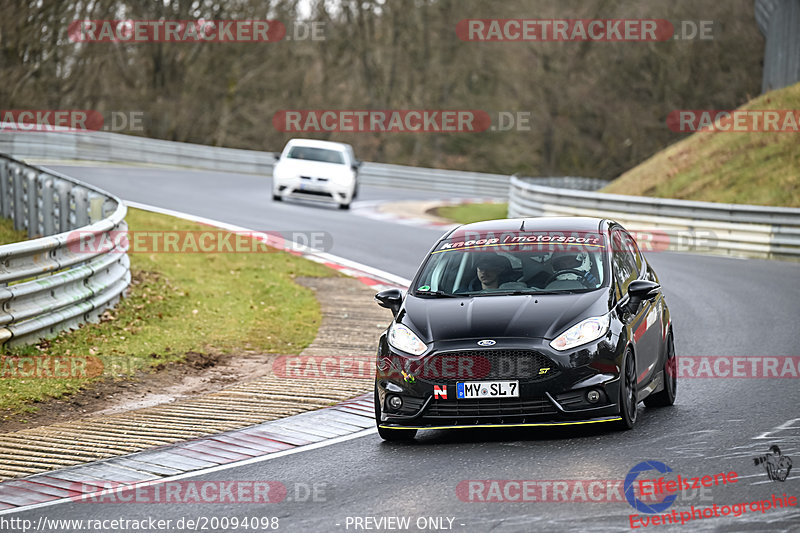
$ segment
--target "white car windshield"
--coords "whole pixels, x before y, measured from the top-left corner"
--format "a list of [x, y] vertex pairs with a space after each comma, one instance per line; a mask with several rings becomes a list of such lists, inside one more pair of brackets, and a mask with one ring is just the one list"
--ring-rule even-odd
[[303, 146], [293, 146], [289, 151], [286, 158], [294, 159], [305, 160], [337, 164], [345, 164], [344, 156], [342, 152], [327, 149]]
[[[497, 295], [513, 293], [530, 294], [584, 292], [597, 289], [603, 286], [607, 268], [604, 260], [605, 250], [602, 237], [598, 235], [592, 236], [592, 242], [568, 243], [525, 241], [518, 234], [505, 234], [497, 236], [473, 236], [469, 238], [458, 236], [441, 242], [428, 258], [416, 283], [414, 294], [420, 296], [464, 295], [469, 296]], [[534, 236], [541, 239], [542, 233]]]

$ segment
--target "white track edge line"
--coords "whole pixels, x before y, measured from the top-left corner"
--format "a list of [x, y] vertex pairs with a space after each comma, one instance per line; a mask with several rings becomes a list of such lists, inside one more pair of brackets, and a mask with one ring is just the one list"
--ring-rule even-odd
[[[412, 281], [389, 272], [338, 256], [295, 243], [296, 250], [316, 256], [327, 261], [339, 264], [346, 267], [355, 268], [382, 278], [388, 281], [408, 287]], [[210, 225], [231, 231], [250, 232], [258, 231], [252, 229], [200, 216], [132, 201], [123, 201], [128, 206], [134, 208], [171, 216], [191, 221]]]

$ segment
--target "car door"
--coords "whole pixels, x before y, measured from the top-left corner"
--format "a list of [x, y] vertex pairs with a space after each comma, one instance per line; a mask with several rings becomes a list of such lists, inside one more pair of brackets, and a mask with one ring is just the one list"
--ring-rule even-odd
[[[651, 338], [647, 335], [648, 329], [648, 316], [651, 311], [651, 302], [645, 300], [634, 313], [621, 311], [622, 320], [626, 322], [629, 333], [629, 337], [633, 342], [637, 368], [638, 382], [646, 382], [653, 369], [654, 357], [652, 350], [648, 345]], [[611, 233], [612, 253], [612, 267], [620, 298], [624, 298], [631, 282], [639, 278], [641, 271], [641, 257], [637, 263], [637, 258], [631, 245], [631, 237], [619, 227], [612, 229]]]
[[[639, 375], [646, 384], [659, 369], [658, 364], [662, 329], [661, 316], [661, 300], [664, 296], [660, 295], [652, 300], [646, 300], [642, 302], [640, 312], [644, 314], [645, 321], [633, 334], [640, 336], [636, 341], [639, 348], [638, 358], [641, 363], [638, 367]], [[635, 261], [638, 279], [650, 279], [645, 262], [635, 241], [630, 234], [623, 230], [623, 241], [629, 254]]]

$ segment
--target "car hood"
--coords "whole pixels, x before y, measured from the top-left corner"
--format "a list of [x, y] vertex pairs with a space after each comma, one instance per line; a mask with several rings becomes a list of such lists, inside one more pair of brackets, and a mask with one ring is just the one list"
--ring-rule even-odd
[[605, 288], [585, 293], [572, 294], [487, 296], [456, 298], [419, 298], [409, 294], [405, 300], [402, 314], [399, 315], [399, 321], [415, 330], [427, 344], [436, 341], [481, 338], [492, 339], [504, 337], [554, 338], [570, 326], [585, 318], [603, 315], [609, 311], [609, 289]]
[[286, 158], [281, 160], [275, 165], [274, 173], [281, 174], [285, 176], [300, 175], [312, 177], [323, 177], [327, 178], [352, 177], [352, 169], [348, 166], [344, 164], [337, 164], [314, 161], [293, 159]]

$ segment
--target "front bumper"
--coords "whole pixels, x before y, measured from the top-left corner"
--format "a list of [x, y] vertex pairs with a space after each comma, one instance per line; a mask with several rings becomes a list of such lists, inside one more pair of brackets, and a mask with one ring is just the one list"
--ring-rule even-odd
[[352, 202], [353, 186], [352, 182], [332, 179], [318, 178], [297, 177], [292, 179], [275, 180], [275, 187], [274, 194], [281, 196], [285, 198], [292, 197], [333, 202], [342, 204]]
[[[376, 381], [378, 394], [375, 401], [381, 402], [381, 428], [449, 428], [515, 426], [555, 426], [571, 424], [591, 424], [619, 420], [619, 366], [623, 350], [614, 345], [610, 336], [563, 354], [552, 350], [544, 339], [501, 339], [494, 348], [474, 350], [475, 340], [441, 342], [431, 352], [416, 358], [395, 350], [382, 337], [379, 349]], [[457, 383], [483, 380], [519, 380], [519, 397], [505, 398], [457, 399]], [[402, 407], [393, 409], [386, 401], [391, 396], [400, 396]], [[595, 391], [599, 397], [594, 403], [589, 400], [588, 391]], [[469, 358], [477, 364], [462, 365], [464, 358]], [[446, 368], [455, 369], [454, 373], [443, 372]], [[469, 366], [470, 372], [458, 372]], [[434, 359], [442, 364], [433, 364]]]

